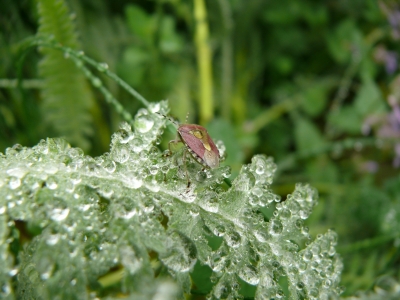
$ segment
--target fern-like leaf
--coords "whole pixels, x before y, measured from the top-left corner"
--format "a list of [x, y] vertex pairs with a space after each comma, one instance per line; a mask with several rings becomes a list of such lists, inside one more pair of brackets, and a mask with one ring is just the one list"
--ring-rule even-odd
[[[45, 82], [42, 92], [42, 96], [43, 100], [41, 106], [44, 120], [46, 125], [53, 129], [55, 134], [65, 137], [71, 143], [87, 150], [90, 146], [88, 138], [92, 133], [92, 119], [89, 110], [93, 103], [92, 94], [84, 77], [71, 60], [66, 59], [63, 54], [56, 50], [48, 48], [41, 48], [40, 50], [44, 57], [39, 66], [39, 71]], [[45, 36], [50, 36], [56, 41], [64, 45], [75, 49], [79, 46], [74, 26], [67, 9], [66, 5], [63, 0], [38, 0], [39, 25], [39, 34]]]
[[[169, 295], [181, 298], [192, 291], [191, 274], [197, 266], [211, 271], [211, 288], [207, 291], [210, 299], [238, 299], [244, 296], [259, 299], [277, 299], [285, 297], [286, 292], [291, 299], [335, 299], [340, 292], [338, 288], [342, 264], [335, 251], [337, 236], [332, 230], [312, 241], [303, 222], [309, 215], [317, 200], [316, 191], [307, 185], [297, 185], [295, 190], [284, 202], [278, 203], [271, 219], [267, 222], [259, 211], [280, 200], [269, 188], [276, 167], [272, 160], [261, 155], [255, 156], [251, 164], [244, 166], [230, 189], [224, 190], [220, 185], [229, 174], [229, 167], [223, 166], [217, 169], [202, 171], [200, 166], [193, 161], [187, 162], [187, 168], [192, 184], [188, 189], [182, 158], [179, 152], [167, 159], [156, 146], [165, 125], [166, 119], [153, 112], [168, 113], [166, 102], [149, 105], [149, 110], [141, 109], [135, 118], [135, 129], [126, 124], [112, 136], [111, 152], [95, 158], [84, 156], [82, 150], [71, 147], [62, 140], [49, 139], [32, 148], [15, 147], [7, 149], [6, 155], [0, 157], [0, 243], [1, 285], [8, 287], [11, 295], [12, 291], [9, 277], [17, 274], [16, 291], [18, 299], [37, 297], [43, 299], [86, 299], [90, 297], [109, 297], [121, 292], [135, 299], [145, 299], [157, 293], [158, 287], [168, 287]], [[21, 242], [15, 233], [17, 219], [33, 236], [20, 255], [19, 266], [12, 261], [12, 244]], [[287, 278], [287, 293], [280, 280], [283, 276]], [[105, 290], [100, 287], [114, 285], [115, 289]], [[164, 281], [169, 276], [175, 283]]]

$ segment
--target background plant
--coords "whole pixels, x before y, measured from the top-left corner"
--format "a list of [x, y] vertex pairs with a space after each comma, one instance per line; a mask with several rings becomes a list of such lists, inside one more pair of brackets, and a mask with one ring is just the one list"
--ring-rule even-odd
[[[379, 276], [385, 275], [394, 291], [398, 280], [398, 248], [399, 200], [397, 163], [398, 151], [398, 74], [397, 61], [399, 30], [398, 5], [389, 1], [327, 1], [323, 3], [283, 1], [219, 1], [172, 1], [138, 2], [134, 5], [123, 2], [114, 3], [69, 1], [64, 13], [74, 12], [76, 31], [68, 29], [69, 19], [56, 18], [46, 21], [46, 13], [37, 9], [35, 2], [5, 3], [2, 7], [1, 58], [2, 62], [0, 110], [1, 146], [2, 150], [16, 143], [31, 146], [47, 136], [65, 136], [72, 145], [86, 148], [86, 153], [95, 156], [108, 151], [110, 132], [114, 132], [121, 120], [116, 112], [108, 109], [98, 88], [86, 93], [87, 98], [76, 103], [76, 118], [71, 118], [59, 107], [71, 107], [73, 99], [66, 97], [57, 101], [46, 96], [48, 82], [36, 79], [46, 77], [41, 63], [40, 75], [37, 68], [41, 53], [28, 52], [24, 64], [17, 64], [21, 54], [19, 44], [23, 39], [39, 31], [51, 35], [65, 46], [75, 46], [78, 39], [85, 53], [99, 61], [107, 62], [108, 69], [115, 71], [150, 100], [169, 98], [172, 114], [183, 119], [188, 110], [193, 121], [205, 124], [214, 138], [223, 140], [228, 154], [226, 164], [231, 166], [234, 179], [242, 166], [257, 152], [274, 156], [279, 169], [272, 190], [283, 196], [292, 191], [295, 182], [308, 181], [319, 190], [319, 204], [307, 222], [313, 236], [333, 227], [339, 234], [339, 248], [345, 263], [342, 280], [348, 296], [360, 289], [370, 289]], [[99, 74], [102, 84], [131, 112], [137, 111], [140, 104], [103, 74]], [[77, 69], [68, 73], [77, 77], [77, 84], [83, 92], [87, 86]], [[57, 33], [43, 32], [46, 22], [55, 22], [47, 29], [60, 31], [69, 38], [64, 41]], [[54, 72], [61, 74], [68, 69], [59, 51], [63, 63], [53, 64]], [[72, 91], [70, 82], [54, 81], [64, 91]], [[23, 78], [19, 89], [10, 79]], [[208, 31], [199, 20], [202, 16], [207, 18]], [[62, 126], [54, 126], [51, 121], [64, 120]], [[51, 5], [53, 1], [40, 1], [41, 5]]]

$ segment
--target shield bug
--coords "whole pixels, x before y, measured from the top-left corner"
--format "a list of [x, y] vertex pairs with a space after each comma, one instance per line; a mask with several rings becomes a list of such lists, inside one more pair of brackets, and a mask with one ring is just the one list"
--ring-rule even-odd
[[187, 152], [189, 152], [195, 160], [205, 168], [218, 168], [220, 160], [220, 155], [218, 150], [215, 144], [205, 128], [203, 126], [195, 124], [179, 124], [170, 118], [164, 115], [160, 115], [168, 119], [177, 126], [177, 138], [169, 142], [169, 152], [172, 153], [170, 146], [172, 144], [183, 143], [185, 147], [183, 155], [183, 159], [185, 167], [185, 170], [188, 181], [188, 187], [190, 184], [185, 162]]

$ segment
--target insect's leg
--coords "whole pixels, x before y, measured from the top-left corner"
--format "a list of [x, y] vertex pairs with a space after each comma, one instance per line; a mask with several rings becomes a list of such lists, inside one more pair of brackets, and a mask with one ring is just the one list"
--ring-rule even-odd
[[168, 146], [169, 154], [168, 156], [172, 154], [171, 147], [172, 142], [174, 144], [176, 144], [182, 142], [178, 137], [176, 139], [169, 141]]
[[186, 160], [187, 149], [185, 149], [183, 155], [183, 163], [186, 176], [187, 180], [187, 188], [189, 188], [191, 183], [189, 177], [187, 169]]

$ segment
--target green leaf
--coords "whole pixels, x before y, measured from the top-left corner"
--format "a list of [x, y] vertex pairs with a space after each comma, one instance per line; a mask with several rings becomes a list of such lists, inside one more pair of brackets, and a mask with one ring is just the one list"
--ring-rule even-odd
[[118, 70], [121, 75], [127, 82], [133, 86], [140, 86], [145, 78], [147, 64], [150, 60], [151, 57], [148, 52], [141, 48], [132, 46], [132, 47], [127, 48], [123, 55], [121, 63], [118, 66]]
[[316, 149], [323, 147], [325, 143], [323, 137], [318, 129], [312, 122], [307, 119], [303, 118], [298, 118], [296, 121], [296, 126], [294, 131], [295, 135], [296, 144], [298, 151], [304, 151]]
[[328, 92], [332, 86], [332, 82], [327, 80], [321, 79], [323, 80], [319, 80], [313, 79], [315, 80], [308, 80], [300, 86], [305, 86], [304, 89], [300, 95], [300, 99], [301, 105], [304, 111], [309, 115], [313, 117], [320, 115], [322, 113], [326, 106], [328, 98]]
[[337, 110], [331, 113], [328, 118], [329, 123], [333, 125], [334, 127], [342, 132], [353, 134], [359, 134], [361, 131], [363, 119], [358, 113], [356, 109], [353, 105], [345, 105], [340, 108], [340, 110]]
[[376, 83], [370, 78], [364, 80], [359, 90], [358, 90], [354, 105], [357, 112], [360, 116], [365, 117], [371, 114], [375, 113], [384, 112], [386, 107], [380, 90]]
[[154, 35], [156, 28], [156, 21], [154, 17], [150, 15], [144, 10], [139, 6], [131, 4], [126, 7], [125, 13], [129, 28], [134, 35], [139, 38], [141, 42], [148, 46], [153, 46], [154, 39]]
[[[67, 59], [62, 53], [54, 49], [45, 48], [41, 48], [41, 52], [44, 56], [39, 66], [39, 71], [45, 83], [42, 92], [43, 100], [41, 104], [41, 108], [45, 124], [53, 130], [53, 134], [66, 137], [73, 145], [79, 146], [87, 151], [91, 147], [88, 138], [93, 133], [92, 122], [92, 117], [89, 111], [93, 105], [93, 96], [84, 77], [72, 61]], [[63, 0], [38, 0], [39, 24], [39, 33], [48, 36], [53, 36], [56, 41], [64, 45], [75, 49], [79, 47], [74, 25], [71, 20], [68, 10]]]
[[[133, 299], [154, 299], [157, 292], [167, 299], [182, 298], [191, 291], [192, 275], [196, 284], [206, 284], [196, 292], [210, 292], [208, 297], [237, 299], [243, 296], [254, 298], [276, 298], [285, 293], [292, 299], [302, 299], [298, 293], [299, 287], [307, 298], [337, 296], [342, 264], [336, 252], [337, 234], [330, 230], [313, 241], [304, 223], [317, 203], [318, 193], [308, 185], [298, 184], [293, 192], [284, 202], [278, 203], [280, 198], [270, 188], [276, 167], [272, 159], [261, 155], [254, 156], [249, 164], [243, 166], [229, 189], [220, 185], [230, 173], [228, 165], [206, 171], [189, 155], [184, 161], [182, 151], [176, 151], [166, 158], [156, 146], [166, 124], [166, 119], [143, 108], [135, 117], [133, 129], [126, 123], [113, 135], [110, 152], [95, 158], [83, 155], [83, 150], [71, 147], [61, 139], [48, 139], [31, 148], [21, 146], [8, 149], [5, 155], [0, 154], [0, 249], [0, 285], [9, 291], [10, 299], [14, 296], [19, 299], [39, 296], [43, 299], [86, 299], [93, 296], [106, 300], [120, 293]], [[20, 230], [14, 225], [18, 222], [37, 225], [37, 235], [25, 238], [23, 251], [15, 263], [11, 259], [10, 246], [15, 249], [21, 241], [10, 239], [10, 231]], [[275, 211], [267, 222], [259, 211], [267, 207]], [[165, 101], [154, 106], [161, 115], [169, 111]], [[314, 269], [326, 270], [322, 275]], [[16, 271], [19, 276], [10, 278]], [[187, 178], [192, 182], [188, 187]]]
[[183, 40], [180, 35], [176, 32], [176, 28], [175, 19], [169, 16], [162, 17], [160, 28], [160, 46], [161, 50], [167, 54], [176, 53], [181, 51], [184, 44]]
[[353, 51], [358, 51], [363, 53], [364, 47], [363, 45], [362, 34], [352, 19], [347, 19], [340, 23], [331, 34], [327, 34], [326, 37], [328, 48], [333, 58], [339, 63], [343, 63], [348, 62], [353, 54]]

